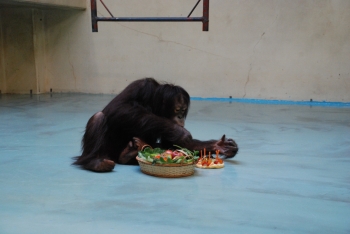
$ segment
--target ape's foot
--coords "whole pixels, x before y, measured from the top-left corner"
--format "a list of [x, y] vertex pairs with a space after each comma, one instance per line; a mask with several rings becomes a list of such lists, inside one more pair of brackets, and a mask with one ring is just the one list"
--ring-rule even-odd
[[[138, 150], [134, 148], [135, 147], [128, 145], [130, 146], [126, 147], [120, 155], [118, 159], [118, 163], [121, 164], [129, 164], [131, 160], [132, 161], [136, 161], [135, 159], [138, 153]], [[131, 141], [130, 144], [132, 145]], [[134, 164], [133, 162], [132, 164]]]
[[133, 137], [133, 144], [134, 148], [138, 150], [139, 151], [140, 151], [146, 146], [150, 146], [144, 142], [144, 141], [139, 138], [135, 137]]
[[118, 160], [118, 164], [133, 164], [137, 165], [136, 156], [138, 155], [138, 151], [141, 151], [144, 147], [149, 145], [139, 138], [135, 137], [133, 137], [132, 141], [129, 142], [126, 147], [121, 153], [119, 156]]
[[85, 169], [97, 172], [109, 172], [113, 170], [115, 166], [115, 162], [111, 160], [105, 159], [95, 159], [93, 160], [87, 164], [83, 166]]

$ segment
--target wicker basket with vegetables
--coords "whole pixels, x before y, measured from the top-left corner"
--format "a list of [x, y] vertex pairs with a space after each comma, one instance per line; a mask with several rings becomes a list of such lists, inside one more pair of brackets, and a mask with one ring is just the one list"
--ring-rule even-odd
[[189, 176], [194, 174], [194, 169], [199, 157], [198, 155], [199, 151], [191, 151], [185, 148], [182, 148], [178, 146], [174, 146], [179, 149], [171, 150], [166, 150], [158, 148], [153, 149], [149, 147], [142, 150], [138, 152], [137, 160], [143, 173], [154, 176], [172, 178]]

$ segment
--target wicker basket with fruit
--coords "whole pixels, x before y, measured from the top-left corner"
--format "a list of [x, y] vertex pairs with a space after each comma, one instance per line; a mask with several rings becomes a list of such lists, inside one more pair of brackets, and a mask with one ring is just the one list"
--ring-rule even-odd
[[143, 173], [154, 176], [172, 178], [189, 176], [194, 174], [194, 169], [199, 157], [198, 155], [199, 151], [191, 151], [187, 149], [176, 146], [179, 149], [171, 150], [166, 150], [158, 148], [153, 149], [150, 147], [144, 149], [138, 152], [137, 160]]

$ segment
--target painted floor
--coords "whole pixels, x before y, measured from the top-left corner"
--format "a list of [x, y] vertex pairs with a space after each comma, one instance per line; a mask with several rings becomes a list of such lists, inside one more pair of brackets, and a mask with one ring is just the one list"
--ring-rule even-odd
[[225, 161], [225, 169], [210, 170], [196, 169], [195, 174], [187, 178], [168, 179], [153, 177], [141, 173], [138, 166], [117, 165], [112, 173], [101, 174], [85, 171], [71, 165], [73, 156], [79, 155], [81, 138], [87, 121], [91, 115], [103, 108], [114, 97], [110, 95], [65, 94], [39, 95], [0, 95], [0, 234], [79, 233], [182, 233], [350, 233], [350, 108], [288, 105], [270, 105], [228, 102], [193, 101], [186, 125], [194, 137], [201, 140], [218, 139], [224, 134], [235, 139], [241, 149], [236, 157]]

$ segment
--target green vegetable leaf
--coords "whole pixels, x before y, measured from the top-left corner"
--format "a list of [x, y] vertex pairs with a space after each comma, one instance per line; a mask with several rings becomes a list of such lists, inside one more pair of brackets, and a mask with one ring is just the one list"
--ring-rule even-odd
[[161, 157], [160, 160], [161, 163], [166, 163], [166, 160], [165, 162], [164, 158]]
[[171, 158], [167, 158], [167, 161], [165, 162], [169, 163], [173, 163], [173, 160]]

